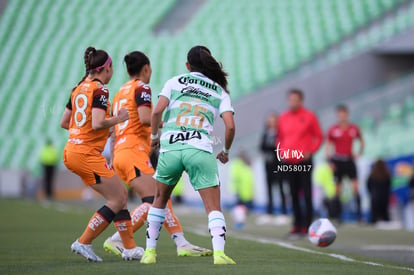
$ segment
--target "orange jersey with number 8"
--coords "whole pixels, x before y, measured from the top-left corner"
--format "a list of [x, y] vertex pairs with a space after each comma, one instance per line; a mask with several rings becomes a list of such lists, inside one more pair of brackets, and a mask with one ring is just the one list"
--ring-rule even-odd
[[116, 137], [115, 144], [115, 152], [123, 149], [134, 148], [149, 154], [151, 149], [150, 146], [150, 139], [151, 127], [142, 124], [139, 117], [138, 108], [145, 107], [152, 108], [151, 97], [151, 90], [149, 86], [143, 82], [138, 80], [130, 80], [122, 86], [113, 99], [114, 115], [122, 108], [127, 108], [129, 113], [129, 119], [124, 122], [120, 123], [115, 126], [115, 133]]
[[77, 86], [71, 95], [66, 107], [72, 111], [71, 121], [69, 127], [69, 137], [65, 149], [72, 152], [96, 155], [100, 155], [103, 150], [109, 134], [109, 129], [95, 130], [92, 127], [92, 108], [100, 108], [106, 112], [106, 117], [110, 117], [110, 110], [109, 93], [106, 87], [98, 80], [93, 80], [87, 79]]

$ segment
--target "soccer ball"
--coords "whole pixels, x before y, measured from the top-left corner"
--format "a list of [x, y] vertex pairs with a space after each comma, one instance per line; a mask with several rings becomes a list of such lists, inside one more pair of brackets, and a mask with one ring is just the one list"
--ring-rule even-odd
[[326, 218], [322, 218], [313, 222], [309, 228], [308, 235], [310, 242], [315, 245], [319, 247], [326, 247], [333, 243], [335, 240], [337, 235], [337, 231], [333, 224], [327, 219]]

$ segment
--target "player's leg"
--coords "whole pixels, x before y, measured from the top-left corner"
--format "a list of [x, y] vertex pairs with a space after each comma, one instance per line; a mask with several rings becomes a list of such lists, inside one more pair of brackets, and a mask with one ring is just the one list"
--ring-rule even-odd
[[[300, 174], [302, 179], [303, 189], [305, 204], [305, 209], [304, 224], [302, 224], [302, 234], [307, 234], [308, 230], [309, 227], [313, 219], [313, 206], [312, 185], [312, 170], [308, 170], [310, 171], [305, 171]], [[307, 162], [303, 165], [311, 165], [312, 167], [312, 161], [305, 161]]]
[[164, 226], [167, 231], [172, 239], [175, 243], [177, 247], [177, 256], [212, 256], [212, 251], [208, 249], [197, 246], [192, 244], [185, 238], [182, 227], [172, 208], [172, 202], [169, 198], [167, 205], [165, 215], [165, 219]]
[[225, 218], [221, 210], [220, 203], [220, 188], [221, 187], [217, 186], [207, 188], [198, 190], [204, 204], [206, 212], [208, 215], [208, 228], [211, 236], [214, 256], [214, 264], [236, 264], [233, 260], [224, 253], [225, 244], [226, 238], [226, 225]]
[[[134, 209], [131, 213], [133, 232], [135, 232], [143, 226], [147, 220], [148, 212], [154, 200], [156, 182], [153, 176], [154, 170], [151, 164], [154, 160], [150, 161], [147, 152], [135, 150], [123, 150], [115, 153], [114, 164], [115, 170], [124, 181], [128, 182], [129, 186], [140, 196], [142, 203]], [[177, 250], [178, 256], [201, 256], [212, 255], [210, 250], [193, 245], [185, 239], [181, 225], [174, 213], [172, 209], [171, 202], [168, 202], [166, 210], [166, 220], [164, 226], [177, 246]], [[121, 255], [123, 248], [118, 232], [116, 232], [104, 242], [104, 249], [116, 255]]]
[[[115, 171], [123, 181], [128, 183], [128, 184], [141, 198], [142, 204], [135, 208], [131, 213], [132, 231], [135, 232], [142, 226], [143, 226], [147, 218], [148, 211], [153, 201], [153, 197], [155, 190], [155, 184], [152, 175], [154, 171], [149, 161], [147, 153], [143, 151], [134, 150], [130, 149], [131, 150], [121, 150], [114, 153], [113, 166]], [[110, 252], [120, 257], [125, 248], [119, 232], [115, 232], [112, 236], [106, 239], [103, 245], [105, 251]]]
[[230, 257], [226, 256], [224, 252], [226, 228], [226, 224], [224, 216], [221, 210], [220, 201], [220, 186], [217, 164], [215, 157], [212, 153], [194, 149], [187, 149], [183, 154], [183, 162], [194, 189], [198, 191], [202, 199], [208, 218], [208, 227], [212, 240], [214, 264], [236, 264]]
[[295, 238], [300, 233], [300, 229], [302, 225], [301, 223], [302, 221], [302, 217], [301, 213], [299, 196], [300, 186], [300, 178], [298, 181], [298, 176], [294, 173], [289, 173], [288, 178], [289, 183], [292, 202], [292, 206], [294, 215], [293, 223], [293, 227], [290, 233], [289, 237], [291, 238]]
[[340, 223], [342, 220], [342, 204], [341, 199], [342, 187], [343, 169], [344, 171], [343, 166], [341, 161], [333, 161], [334, 176], [334, 180], [336, 185], [336, 192], [335, 196], [333, 200], [333, 208], [334, 216]]
[[95, 190], [107, 199], [107, 205], [110, 207], [116, 207], [112, 206], [118, 203], [117, 207], [121, 207], [113, 219], [116, 230], [120, 237], [122, 244], [124, 248], [121, 255], [124, 260], [139, 260], [143, 253], [143, 248], [137, 247], [133, 238], [133, 232], [131, 218], [130, 214], [127, 208], [127, 196], [128, 196], [126, 188], [123, 185], [120, 179], [116, 175], [109, 178], [102, 177], [102, 183], [98, 185], [94, 185], [93, 188]]
[[146, 247], [145, 253], [141, 260], [141, 263], [146, 264], [151, 264], [156, 263], [156, 249], [157, 241], [159, 237], [161, 228], [165, 221], [165, 208], [170, 197], [171, 193], [182, 174], [184, 167], [182, 161], [182, 151], [170, 151], [161, 153], [159, 157], [157, 169], [155, 176], [156, 180], [157, 180], [156, 185], [155, 197], [154, 202], [148, 213], [147, 222], [148, 220]]
[[273, 213], [273, 187], [272, 189], [274, 175], [273, 175], [274, 173], [272, 169], [272, 166], [268, 163], [266, 163], [266, 177], [267, 189], [268, 201], [267, 210], [267, 214], [272, 215]]
[[[101, 261], [103, 260], [94, 253], [92, 245], [92, 241], [111, 223], [115, 216], [123, 207], [126, 202], [126, 197], [116, 191], [115, 195], [119, 195], [117, 199], [110, 197], [106, 205], [102, 206], [91, 218], [86, 228], [82, 234], [71, 246], [72, 251], [83, 256], [90, 261]], [[95, 186], [102, 183], [99, 174], [92, 172], [97, 167], [96, 162], [103, 165], [99, 166], [98, 171], [103, 170], [103, 174], [108, 175], [111, 177], [115, 175], [112, 170], [105, 168], [105, 159], [102, 157], [93, 157], [83, 154], [72, 152], [65, 150], [63, 158], [65, 166], [71, 171], [81, 177], [85, 185], [95, 188]]]
[[281, 211], [283, 215], [287, 215], [287, 214], [286, 195], [285, 195], [283, 183], [283, 177], [280, 173], [279, 175], [276, 175], [276, 180], [277, 184], [279, 187], [280, 194], [281, 198]]
[[355, 162], [353, 160], [349, 160], [347, 163], [346, 171], [350, 179], [351, 179], [354, 197], [357, 209], [357, 219], [359, 223], [360, 221], [361, 223], [362, 219], [361, 200], [357, 176], [357, 170]]
[[141, 260], [141, 263], [146, 264], [152, 264], [156, 263], [156, 248], [161, 229], [165, 221], [165, 216], [166, 212], [165, 208], [175, 185], [168, 185], [157, 181], [156, 185], [157, 187], [156, 189], [155, 200], [148, 213], [147, 222], [148, 220], [147, 230], [146, 249], [144, 254]]

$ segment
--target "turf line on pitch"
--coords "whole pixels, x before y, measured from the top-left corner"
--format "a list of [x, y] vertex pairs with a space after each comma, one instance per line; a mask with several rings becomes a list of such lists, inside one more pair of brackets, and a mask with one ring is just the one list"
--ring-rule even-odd
[[[354, 259], [348, 256], [340, 254], [334, 253], [330, 253], [318, 251], [294, 245], [277, 239], [263, 238], [257, 238], [252, 235], [242, 233], [232, 232], [231, 235], [232, 237], [243, 240], [252, 241], [265, 244], [272, 244], [281, 247], [310, 254], [314, 254], [326, 256], [337, 259], [343, 261], [358, 263], [362, 264], [367, 265], [406, 271], [414, 272], [414, 268], [412, 268], [401, 266], [387, 265], [371, 261], [366, 261]], [[198, 228], [187, 228], [186, 226], [185, 230], [194, 234], [202, 236], [207, 236], [205, 230]]]

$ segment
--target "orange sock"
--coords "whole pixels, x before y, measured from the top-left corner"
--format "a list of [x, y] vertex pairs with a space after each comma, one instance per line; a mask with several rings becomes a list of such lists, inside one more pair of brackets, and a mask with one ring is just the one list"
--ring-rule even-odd
[[115, 217], [115, 213], [109, 208], [106, 206], [104, 206], [96, 212], [91, 218], [88, 224], [88, 225], [79, 239], [78, 238], [79, 243], [86, 244], [91, 244], [93, 240], [103, 232], [107, 227], [113, 219]]
[[151, 206], [151, 204], [146, 202], [144, 202], [134, 209], [131, 213], [131, 218], [132, 222], [133, 232], [135, 232], [141, 228], [145, 223], [146, 219], [147, 221], [148, 212]]
[[172, 208], [172, 205], [171, 198], [168, 202], [165, 213], [165, 219], [164, 226], [170, 235], [175, 234], [173, 233], [183, 232], [183, 230], [180, 223], [178, 219], [175, 215]]
[[128, 210], [124, 209], [119, 212], [118, 213], [114, 218], [114, 223], [117, 230], [119, 234], [125, 248], [127, 249], [131, 249], [136, 247], [135, 240], [134, 242], [133, 235], [132, 224], [130, 214]]

